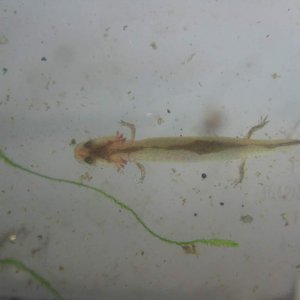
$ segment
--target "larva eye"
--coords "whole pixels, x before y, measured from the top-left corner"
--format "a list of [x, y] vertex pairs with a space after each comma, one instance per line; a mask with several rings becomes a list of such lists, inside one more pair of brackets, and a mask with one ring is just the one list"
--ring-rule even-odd
[[85, 158], [84, 161], [88, 164], [92, 164], [93, 162], [93, 158], [89, 156]]
[[90, 149], [92, 147], [92, 143], [93, 142], [90, 141], [86, 142], [83, 146], [88, 149]]

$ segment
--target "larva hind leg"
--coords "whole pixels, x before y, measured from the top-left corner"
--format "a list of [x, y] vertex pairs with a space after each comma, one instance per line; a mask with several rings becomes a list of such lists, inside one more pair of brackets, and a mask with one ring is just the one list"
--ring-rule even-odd
[[236, 186], [242, 182], [244, 178], [245, 172], [245, 170], [246, 158], [244, 158], [241, 163], [239, 167], [239, 176], [238, 178], [234, 180], [233, 185]]
[[135, 164], [139, 170], [140, 172], [140, 177], [139, 182], [142, 183], [143, 183], [143, 181], [145, 177], [146, 173], [144, 165], [138, 162], [135, 162]]
[[[254, 132], [255, 132], [263, 128], [269, 121], [267, 116], [263, 117], [261, 117], [259, 123], [256, 125], [250, 128], [250, 129], [245, 137], [245, 138], [250, 139]], [[244, 178], [245, 172], [245, 167], [247, 158], [243, 158], [241, 163], [239, 167], [239, 177], [235, 180], [234, 181], [233, 185], [236, 186], [242, 182]]]

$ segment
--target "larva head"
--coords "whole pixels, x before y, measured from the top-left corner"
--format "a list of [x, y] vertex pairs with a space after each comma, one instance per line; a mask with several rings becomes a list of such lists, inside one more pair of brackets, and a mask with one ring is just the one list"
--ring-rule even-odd
[[101, 164], [103, 163], [107, 163], [109, 155], [108, 151], [108, 147], [107, 147], [115, 137], [103, 137], [85, 142], [86, 143], [81, 143], [77, 144], [74, 150], [74, 157], [80, 162], [86, 163], [90, 165], [95, 165], [99, 163]]

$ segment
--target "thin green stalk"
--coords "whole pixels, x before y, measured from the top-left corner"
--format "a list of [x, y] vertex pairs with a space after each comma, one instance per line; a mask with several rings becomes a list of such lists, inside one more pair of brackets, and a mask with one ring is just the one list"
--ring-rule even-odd
[[0, 259], [0, 265], [9, 265], [14, 267], [23, 272], [27, 273], [41, 285], [47, 289], [55, 298], [56, 299], [60, 300], [64, 300], [64, 299], [52, 286], [49, 282], [36, 272], [25, 265], [20, 261], [11, 258], [8, 258], [4, 259]]
[[0, 149], [0, 157], [6, 164], [18, 169], [26, 172], [54, 182], [65, 183], [78, 186], [83, 187], [87, 189], [92, 190], [101, 194], [114, 203], [118, 206], [124, 209], [130, 213], [144, 228], [148, 233], [164, 242], [171, 244], [175, 244], [181, 246], [185, 246], [200, 243], [212, 246], [236, 247], [240, 245], [233, 240], [221, 239], [196, 239], [188, 241], [181, 241], [169, 239], [155, 232], [149, 227], [145, 223], [135, 211], [129, 206], [119, 200], [110, 194], [99, 188], [92, 186], [79, 182], [71, 180], [53, 177], [34, 171], [23, 166], [18, 164], [11, 159]]

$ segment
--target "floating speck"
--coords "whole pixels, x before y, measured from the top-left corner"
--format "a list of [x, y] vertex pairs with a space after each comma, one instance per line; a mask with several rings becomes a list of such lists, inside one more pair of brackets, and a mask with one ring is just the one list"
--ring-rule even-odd
[[2, 71], [3, 75], [5, 75], [8, 71], [8, 69], [4, 67], [3, 66]]
[[80, 176], [80, 181], [88, 181], [89, 183], [90, 179], [91, 181], [93, 177], [87, 172], [86, 172]]
[[248, 223], [252, 223], [253, 219], [253, 217], [247, 214], [248, 215], [243, 215], [240, 217], [240, 221], [244, 223], [244, 224]]
[[103, 36], [106, 38], [110, 35], [109, 34], [110, 27], [107, 27], [105, 30], [105, 32]]
[[64, 267], [60, 265], [59, 267], [59, 271], [64, 271]]
[[70, 141], [69, 145], [71, 146], [76, 144], [76, 140], [74, 138]]
[[192, 245], [183, 245], [181, 246], [183, 250], [186, 254], [197, 254], [196, 247], [193, 243]]
[[185, 64], [190, 62], [194, 57], [196, 54], [197, 53], [194, 53], [190, 54], [186, 60], [181, 63], [181, 64]]
[[14, 234], [10, 234], [8, 238], [11, 243], [14, 243], [16, 241], [17, 237], [17, 235], [13, 233]]
[[47, 58], [46, 57], [42, 57], [41, 60], [42, 61], [47, 61]]
[[45, 102], [43, 103], [45, 107], [45, 111], [47, 111], [51, 108], [48, 103], [49, 102]]
[[0, 45], [4, 45], [8, 43], [8, 40], [6, 36], [4, 35], [0, 35]]
[[283, 213], [280, 215], [283, 221], [284, 221], [284, 225], [287, 226], [289, 225], [288, 218], [287, 219], [287, 214], [285, 213]]
[[201, 179], [205, 179], [207, 177], [206, 173], [202, 173], [201, 177], [203, 178]]
[[156, 43], [155, 42], [151, 42], [153, 43], [150, 43], [150, 47], [151, 46], [153, 50], [157, 50], [157, 48], [158, 48]]
[[157, 118], [157, 124], [160, 125], [164, 122], [163, 118], [159, 116]]

